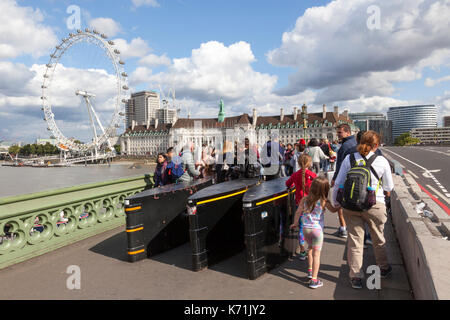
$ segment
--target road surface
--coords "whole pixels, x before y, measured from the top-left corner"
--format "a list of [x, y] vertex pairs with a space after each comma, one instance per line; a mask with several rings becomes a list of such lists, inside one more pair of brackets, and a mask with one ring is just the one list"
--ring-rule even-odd
[[450, 146], [422, 146], [418, 147], [385, 147], [381, 149], [387, 155], [396, 160], [402, 165], [404, 172], [408, 173], [416, 180], [420, 187], [426, 190], [438, 200], [443, 208], [446, 212], [450, 212]]

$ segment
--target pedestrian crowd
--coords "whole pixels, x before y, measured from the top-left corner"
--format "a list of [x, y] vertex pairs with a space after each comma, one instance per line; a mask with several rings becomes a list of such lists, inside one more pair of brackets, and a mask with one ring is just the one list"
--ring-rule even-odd
[[[341, 124], [337, 128], [338, 141], [320, 140], [314, 138], [307, 141], [301, 139], [293, 145], [279, 143], [277, 136], [272, 136], [261, 148], [256, 144], [251, 144], [248, 138], [242, 145], [225, 140], [221, 151], [204, 144], [200, 150], [195, 150], [195, 145], [191, 142], [186, 144], [178, 155], [172, 147], [165, 153], [158, 154], [154, 176], [155, 188], [174, 183], [190, 182], [194, 179], [212, 177], [217, 183], [242, 178], [261, 178], [267, 181], [280, 177], [289, 177], [286, 182], [287, 188], [296, 187], [295, 197], [296, 211], [293, 223], [289, 228], [298, 233], [298, 247], [296, 252], [300, 260], [308, 260], [308, 269], [309, 287], [314, 289], [324, 285], [318, 277], [320, 266], [320, 256], [323, 245], [324, 215], [326, 210], [337, 214], [340, 226], [336, 235], [347, 240], [347, 259], [350, 270], [349, 275], [351, 286], [356, 289], [362, 289], [363, 277], [362, 269], [363, 251], [368, 245], [372, 245], [381, 277], [386, 277], [391, 273], [392, 269], [387, 260], [384, 227], [387, 220], [387, 206], [389, 202], [390, 193], [394, 188], [390, 165], [379, 149], [381, 138], [379, 134], [373, 131], [360, 131], [356, 136], [352, 134], [349, 124]], [[194, 151], [198, 154], [194, 160]]]

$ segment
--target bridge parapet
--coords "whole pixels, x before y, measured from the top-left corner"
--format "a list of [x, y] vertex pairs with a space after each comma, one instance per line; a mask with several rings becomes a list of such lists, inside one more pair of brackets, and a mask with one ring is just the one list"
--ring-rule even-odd
[[125, 224], [124, 200], [127, 197], [140, 192], [153, 186], [153, 177], [149, 175], [122, 179], [65, 188], [32, 194], [4, 198], [0, 199], [0, 269], [73, 243]]
[[[416, 299], [442, 299], [446, 300], [450, 299], [450, 257], [448, 253], [450, 249], [450, 227], [450, 218], [427, 194], [423, 193], [409, 174], [406, 174], [402, 177], [395, 175], [394, 180], [395, 188], [391, 195], [392, 218], [410, 282]], [[415, 209], [422, 201], [433, 217], [421, 216]]]

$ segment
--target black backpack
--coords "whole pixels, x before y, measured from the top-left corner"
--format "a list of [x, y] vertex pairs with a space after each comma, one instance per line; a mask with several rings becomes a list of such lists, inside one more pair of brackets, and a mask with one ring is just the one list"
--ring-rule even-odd
[[358, 165], [355, 158], [355, 154], [351, 153], [350, 158], [351, 169], [348, 171], [344, 185], [341, 205], [343, 208], [354, 211], [362, 211], [370, 209], [371, 205], [369, 203], [368, 198], [369, 194], [368, 187], [371, 187], [371, 177], [370, 170], [372, 172], [379, 182], [380, 182], [378, 175], [371, 165], [377, 157], [375, 153], [368, 161], [363, 155], [363, 158], [365, 165]]

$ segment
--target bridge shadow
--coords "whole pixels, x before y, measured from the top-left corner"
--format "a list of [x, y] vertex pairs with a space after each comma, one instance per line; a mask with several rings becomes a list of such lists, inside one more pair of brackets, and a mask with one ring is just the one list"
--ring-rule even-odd
[[[169, 251], [164, 252], [150, 258], [148, 259], [170, 265], [186, 270], [193, 271], [192, 260], [192, 252], [190, 243], [186, 243]], [[207, 269], [230, 275], [235, 277], [248, 279], [247, 272], [245, 251], [238, 252], [232, 256], [218, 262], [208, 265]]]
[[107, 239], [97, 244], [89, 249], [89, 251], [114, 259], [121, 261], [128, 262], [127, 251], [127, 235], [125, 231], [118, 233]]
[[[114, 235], [90, 248], [89, 251], [120, 261], [128, 263], [127, 248], [127, 235], [125, 230]], [[192, 250], [189, 242], [186, 243], [167, 251], [157, 254], [147, 259], [194, 272], [192, 266]], [[245, 249], [227, 258], [212, 264], [208, 266], [208, 269], [223, 273], [240, 278], [247, 279], [247, 271]]]

